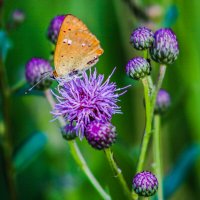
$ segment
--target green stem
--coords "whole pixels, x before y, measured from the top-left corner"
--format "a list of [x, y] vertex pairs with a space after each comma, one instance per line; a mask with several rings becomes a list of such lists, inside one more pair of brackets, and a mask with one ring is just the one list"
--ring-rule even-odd
[[3, 166], [5, 173], [5, 177], [6, 183], [8, 190], [9, 199], [14, 200], [16, 199], [16, 188], [15, 181], [14, 172], [12, 164], [12, 150], [10, 128], [11, 127], [10, 122], [10, 118], [11, 114], [10, 113], [11, 108], [10, 110], [11, 97], [10, 90], [7, 79], [7, 76], [4, 64], [2, 57], [0, 57], [0, 91], [2, 99], [2, 109], [3, 119], [4, 129], [1, 135], [1, 150], [3, 158]]
[[[166, 65], [162, 65], [161, 64], [158, 78], [155, 88], [153, 85], [152, 80], [149, 76], [149, 79], [148, 77], [142, 80], [144, 88], [145, 103], [146, 111], [146, 120], [145, 133], [142, 142], [141, 150], [138, 163], [137, 169], [137, 173], [142, 171], [144, 166], [144, 163], [146, 155], [148, 145], [149, 141], [152, 131], [152, 122], [156, 100], [158, 92], [160, 89], [165, 75], [166, 69]], [[134, 191], [132, 191], [132, 195], [134, 199], [135, 200], [139, 199], [138, 198], [137, 193], [136, 195]]]
[[155, 169], [155, 173], [158, 180], [159, 185], [158, 192], [158, 198], [159, 200], [163, 200], [162, 182], [162, 177], [161, 162], [160, 139], [160, 115], [156, 114], [154, 118], [154, 128], [153, 141], [154, 153]]
[[[137, 173], [141, 172], [143, 170], [144, 164], [145, 159], [148, 145], [152, 130], [152, 126], [151, 103], [151, 95], [152, 91], [151, 87], [153, 87], [152, 81], [151, 78], [145, 77], [142, 81], [144, 89], [145, 104], [146, 118], [145, 132], [143, 138], [142, 142], [141, 149], [138, 162], [137, 169], [136, 168]], [[134, 200], [136, 200], [138, 199], [138, 195], [132, 189], [132, 196]], [[148, 84], [150, 83], [151, 85]]]
[[142, 79], [142, 80], [144, 88], [145, 105], [146, 113], [146, 122], [145, 131], [142, 142], [141, 150], [137, 167], [137, 173], [142, 171], [144, 164], [146, 153], [148, 145], [152, 130], [152, 123], [151, 106], [151, 102], [150, 89], [149, 87], [147, 78], [146, 78]]
[[[75, 141], [70, 141], [68, 142], [70, 149], [71, 153], [74, 159], [79, 166], [83, 171], [91, 183], [104, 200], [111, 200], [111, 198], [104, 190], [94, 176], [90, 170], [88, 166]], [[47, 99], [52, 108], [54, 108], [55, 102], [50, 90], [47, 90], [44, 92]], [[61, 117], [57, 119], [59, 120], [61, 126], [63, 126], [66, 124], [64, 118]]]
[[124, 193], [127, 197], [128, 199], [132, 200], [131, 193], [124, 178], [121, 170], [117, 165], [113, 157], [113, 153], [111, 152], [110, 148], [108, 148], [104, 150], [108, 161], [110, 166], [114, 173], [114, 175], [118, 180], [124, 191]]
[[161, 65], [160, 68], [159, 74], [155, 89], [154, 90], [152, 94], [152, 100], [150, 101], [152, 101], [151, 105], [152, 103], [152, 109], [151, 107], [152, 111], [151, 109], [151, 115], [153, 115], [156, 101], [157, 95], [160, 89], [165, 75], [166, 69], [166, 65]]

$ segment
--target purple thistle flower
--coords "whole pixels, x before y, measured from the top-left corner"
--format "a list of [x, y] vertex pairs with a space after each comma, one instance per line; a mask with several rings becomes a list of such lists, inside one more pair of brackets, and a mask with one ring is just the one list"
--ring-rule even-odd
[[65, 15], [61, 15], [57, 16], [52, 19], [48, 28], [48, 37], [51, 42], [55, 44], [57, 41], [58, 35], [63, 21], [65, 17]]
[[154, 35], [154, 41], [152, 46], [150, 49], [150, 54], [152, 59], [157, 62], [163, 64], [172, 64], [177, 58], [179, 54], [179, 48], [177, 39], [175, 34], [171, 29], [167, 28], [162, 28], [158, 30], [157, 30]]
[[135, 175], [135, 177], [133, 179], [133, 188], [136, 193], [141, 196], [148, 197], [154, 195], [158, 189], [158, 181], [155, 175], [152, 173], [148, 171], [144, 171]]
[[121, 92], [123, 93], [117, 93], [117, 92], [126, 88], [121, 88], [117, 89], [116, 83], [110, 81], [113, 72], [104, 83], [104, 75], [97, 75], [96, 69], [92, 74], [91, 69], [89, 77], [84, 71], [81, 78], [75, 78], [67, 82], [65, 80], [61, 80], [60, 84], [58, 88], [59, 95], [54, 94], [58, 101], [54, 108], [52, 112], [55, 118], [62, 116], [70, 123], [75, 123], [75, 129], [77, 134], [82, 138], [84, 137], [85, 128], [86, 128], [88, 124], [95, 120], [98, 121], [102, 121], [106, 122], [111, 120], [113, 114], [121, 113], [120, 107], [117, 104], [119, 96], [123, 95], [126, 91]]
[[116, 128], [109, 122], [105, 122], [93, 121], [87, 126], [85, 135], [88, 142], [93, 148], [100, 150], [108, 148], [115, 142], [116, 138]]

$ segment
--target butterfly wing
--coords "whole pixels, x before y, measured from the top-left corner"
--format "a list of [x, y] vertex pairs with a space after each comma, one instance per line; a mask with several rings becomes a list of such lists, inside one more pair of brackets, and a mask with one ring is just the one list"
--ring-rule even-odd
[[59, 34], [55, 51], [54, 58], [55, 69], [58, 76], [64, 76], [69, 73], [74, 71], [81, 70], [88, 68], [94, 65], [98, 61], [98, 57], [103, 53], [103, 49], [100, 47], [100, 43], [98, 39], [89, 31], [84, 23], [77, 18], [71, 15], [67, 15], [62, 24]]

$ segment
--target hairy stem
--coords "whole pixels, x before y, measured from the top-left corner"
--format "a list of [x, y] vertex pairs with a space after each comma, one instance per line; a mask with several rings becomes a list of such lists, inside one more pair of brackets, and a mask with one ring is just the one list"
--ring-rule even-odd
[[[83, 156], [80, 151], [78, 146], [75, 141], [70, 141], [68, 142], [70, 149], [71, 153], [74, 159], [79, 166], [83, 171], [91, 183], [104, 200], [111, 200], [111, 198], [104, 190], [94, 176], [90, 170]], [[50, 90], [47, 90], [44, 92], [47, 99], [52, 108], [54, 107], [55, 103], [55, 102]], [[66, 124], [64, 119], [63, 117], [59, 117], [58, 119], [61, 126], [63, 126]]]
[[108, 161], [110, 166], [113, 171], [114, 175], [118, 180], [124, 191], [124, 193], [127, 197], [128, 199], [132, 200], [131, 193], [131, 191], [130, 191], [124, 178], [121, 170], [117, 165], [113, 157], [113, 153], [111, 152], [110, 148], [108, 148], [104, 150]]
[[155, 169], [155, 173], [158, 180], [159, 185], [158, 192], [158, 198], [159, 200], [163, 200], [163, 196], [162, 183], [162, 176], [161, 161], [161, 157], [160, 134], [160, 115], [156, 114], [154, 118], [154, 128], [153, 141], [154, 155]]

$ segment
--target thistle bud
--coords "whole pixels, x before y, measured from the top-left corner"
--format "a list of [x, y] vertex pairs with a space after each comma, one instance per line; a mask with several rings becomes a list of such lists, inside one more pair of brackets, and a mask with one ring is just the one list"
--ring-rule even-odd
[[72, 140], [76, 138], [77, 137], [75, 128], [72, 124], [68, 124], [62, 128], [61, 131], [63, 138], [67, 140]]
[[177, 58], [179, 54], [179, 49], [177, 40], [176, 36], [172, 30], [167, 28], [164, 28], [157, 30], [154, 35], [154, 41], [152, 46], [150, 49], [150, 54], [152, 59], [157, 62], [163, 64], [172, 64]]
[[86, 133], [85, 135], [88, 142], [93, 148], [100, 150], [108, 148], [115, 142], [116, 138], [116, 128], [109, 122], [103, 122], [93, 121], [87, 126]]
[[155, 109], [155, 113], [157, 113], [161, 114], [165, 112], [170, 105], [170, 96], [168, 92], [162, 89], [160, 90], [159, 90], [156, 101]]
[[58, 16], [57, 16], [52, 19], [48, 28], [48, 38], [52, 43], [56, 44], [59, 32], [63, 21], [65, 17], [64, 15], [60, 15]]
[[148, 171], [144, 171], [135, 175], [135, 177], [133, 179], [133, 188], [136, 193], [140, 196], [146, 197], [153, 196], [156, 192], [158, 189], [158, 181], [155, 175]]
[[50, 73], [52, 72], [52, 68], [49, 62], [46, 60], [39, 58], [33, 58], [27, 62], [25, 72], [26, 79], [28, 83], [32, 86], [38, 83], [35, 87], [35, 88], [39, 90], [43, 90], [49, 88], [52, 82], [52, 80], [48, 78], [43, 79], [45, 75], [46, 72]]
[[140, 27], [136, 29], [135, 29], [131, 35], [130, 40], [131, 44], [133, 45], [135, 49], [140, 50], [144, 50], [150, 48], [152, 44], [154, 39], [153, 34], [153, 32], [149, 29], [145, 27]]
[[128, 75], [132, 78], [136, 80], [144, 78], [146, 76], [150, 75], [151, 69], [150, 63], [145, 59], [141, 57], [136, 57], [132, 59], [131, 59], [126, 66], [126, 71], [127, 75]]

